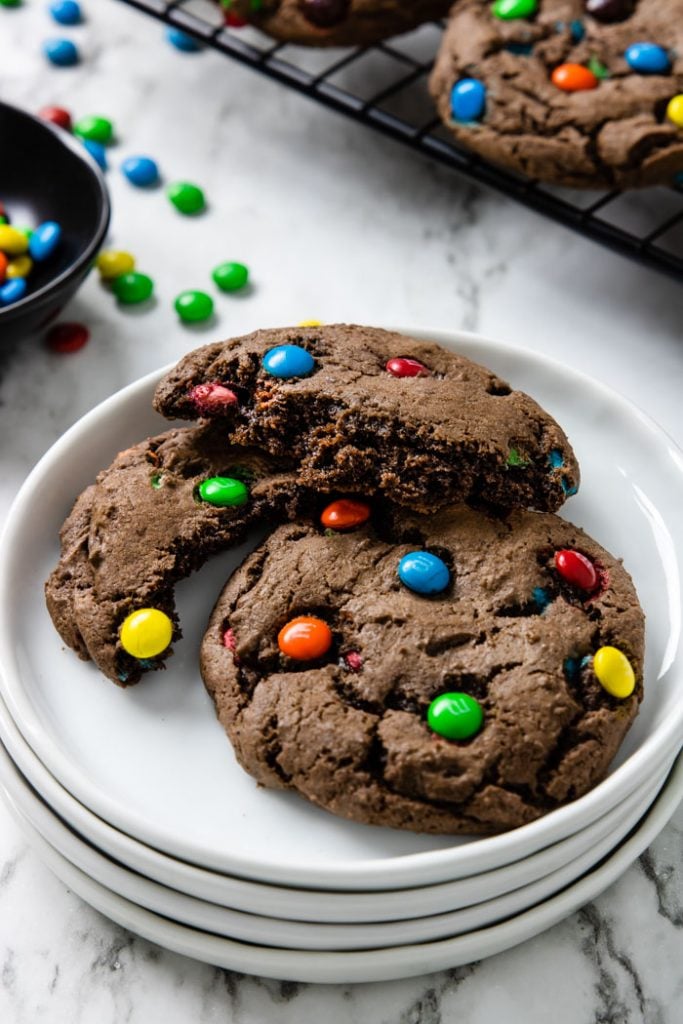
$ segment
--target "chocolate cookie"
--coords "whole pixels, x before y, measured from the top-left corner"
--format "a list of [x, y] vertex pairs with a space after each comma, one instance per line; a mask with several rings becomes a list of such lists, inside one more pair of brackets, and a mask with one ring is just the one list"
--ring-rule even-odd
[[671, 183], [683, 169], [683, 0], [495, 0], [460, 0], [453, 8], [429, 85], [441, 115], [460, 143], [488, 159], [535, 178], [572, 187], [631, 187]]
[[430, 517], [380, 518], [352, 533], [329, 535], [311, 526], [283, 525], [248, 558], [227, 584], [213, 612], [201, 650], [202, 675], [241, 765], [264, 786], [295, 790], [323, 808], [357, 821], [436, 833], [495, 832], [519, 826], [579, 796], [602, 779], [638, 709], [642, 694], [644, 619], [630, 578], [620, 563], [577, 527], [550, 514], [515, 511], [503, 520], [462, 507]]
[[[260, 452], [228, 445], [222, 427], [174, 429], [121, 452], [107, 470], [78, 498], [61, 531], [61, 560], [46, 583], [46, 600], [53, 622], [66, 644], [85, 660], [91, 658], [106, 676], [123, 686], [135, 684], [146, 670], [162, 668], [171, 651], [168, 644], [182, 636], [174, 606], [174, 584], [202, 565], [210, 555], [242, 542], [249, 527], [264, 520], [279, 522], [303, 511], [303, 492], [284, 462], [277, 462]], [[154, 614], [130, 619], [142, 609]], [[151, 653], [148, 646], [158, 646], [166, 638], [160, 650]], [[128, 620], [127, 633], [121, 631]]]
[[379, 493], [394, 502], [424, 512], [458, 501], [476, 500], [503, 506], [555, 510], [578, 488], [579, 470], [570, 445], [557, 423], [528, 395], [514, 390], [492, 372], [437, 345], [379, 329], [345, 325], [264, 330], [192, 351], [158, 384], [154, 407], [168, 418], [221, 418], [236, 443], [262, 447], [274, 455], [295, 458], [301, 483], [318, 492]]
[[451, 0], [220, 0], [222, 8], [227, 11], [227, 22], [235, 24], [248, 21], [275, 38], [288, 42], [317, 46], [342, 46], [367, 45], [397, 34], [409, 31], [424, 22], [446, 16]]

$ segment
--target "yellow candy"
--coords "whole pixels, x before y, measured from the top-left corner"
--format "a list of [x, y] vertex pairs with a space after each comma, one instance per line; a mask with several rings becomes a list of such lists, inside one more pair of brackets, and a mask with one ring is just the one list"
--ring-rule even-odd
[[20, 255], [28, 251], [29, 241], [26, 234], [9, 225], [0, 224], [0, 250], [9, 255]]
[[129, 253], [124, 251], [106, 250], [102, 250], [99, 254], [96, 260], [96, 265], [103, 280], [112, 280], [135, 269], [135, 258]]
[[20, 255], [9, 261], [6, 270], [6, 277], [10, 279], [27, 277], [33, 267], [33, 262], [28, 255]]
[[296, 325], [299, 327], [318, 327], [322, 326], [322, 322], [318, 320], [303, 320]]
[[171, 620], [164, 612], [153, 608], [144, 608], [131, 613], [124, 621], [120, 630], [120, 641], [125, 651], [136, 659], [146, 659], [154, 657], [164, 651], [171, 643], [173, 628]]
[[598, 649], [593, 658], [593, 670], [602, 687], [610, 694], [616, 698], [625, 699], [631, 695], [635, 687], [635, 673], [628, 658], [617, 648], [610, 646], [605, 646]]
[[667, 106], [666, 113], [667, 118], [679, 127], [683, 128], [683, 94], [679, 94], [673, 97], [672, 97]]

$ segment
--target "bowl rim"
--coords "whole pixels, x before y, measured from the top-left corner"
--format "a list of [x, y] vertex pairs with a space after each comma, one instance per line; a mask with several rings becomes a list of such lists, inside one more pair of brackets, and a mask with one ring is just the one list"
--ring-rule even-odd
[[37, 129], [53, 135], [59, 144], [70, 150], [74, 157], [82, 162], [90, 173], [95, 183], [99, 199], [99, 210], [97, 224], [93, 231], [91, 239], [81, 254], [59, 274], [35, 291], [30, 291], [20, 300], [4, 307], [0, 307], [0, 325], [19, 316], [30, 308], [34, 309], [47, 303], [52, 295], [71, 278], [77, 275], [91, 261], [99, 248], [106, 233], [111, 219], [111, 203], [104, 175], [95, 161], [71, 133], [19, 107], [0, 100], [0, 111], [7, 110], [34, 123]]

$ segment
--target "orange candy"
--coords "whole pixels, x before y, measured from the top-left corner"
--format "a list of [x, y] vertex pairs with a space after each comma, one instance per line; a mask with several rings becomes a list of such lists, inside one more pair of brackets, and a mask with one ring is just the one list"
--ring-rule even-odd
[[7, 257], [4, 253], [0, 252], [0, 283], [4, 282], [6, 278], [6, 273], [9, 261]]
[[278, 645], [282, 653], [297, 661], [308, 661], [318, 659], [327, 653], [332, 643], [332, 634], [328, 625], [320, 619], [310, 616], [300, 616], [293, 619], [282, 628], [278, 635]]
[[571, 63], [566, 63], [555, 68], [551, 76], [553, 84], [564, 91], [569, 92], [588, 90], [597, 87], [599, 81], [595, 74], [583, 65]]
[[339, 499], [328, 505], [323, 511], [320, 518], [322, 525], [329, 529], [341, 531], [354, 529], [360, 526], [369, 519], [371, 512], [370, 506], [363, 502], [350, 499]]

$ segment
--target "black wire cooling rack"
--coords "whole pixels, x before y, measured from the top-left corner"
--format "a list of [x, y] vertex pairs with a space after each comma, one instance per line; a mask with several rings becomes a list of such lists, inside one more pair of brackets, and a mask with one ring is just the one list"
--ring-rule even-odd
[[124, 0], [124, 2], [196, 37], [201, 42], [328, 107], [377, 130], [468, 177], [501, 192], [532, 209], [613, 250], [683, 280], [683, 181], [678, 187], [637, 190], [628, 192], [572, 190], [546, 185], [496, 167], [456, 146], [435, 113], [427, 88], [427, 82], [443, 28], [433, 22], [411, 33], [371, 47], [341, 50], [317, 49], [279, 44], [251, 28], [226, 29], [220, 8], [209, 0]]

